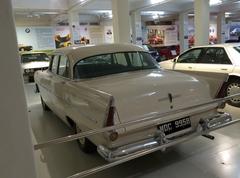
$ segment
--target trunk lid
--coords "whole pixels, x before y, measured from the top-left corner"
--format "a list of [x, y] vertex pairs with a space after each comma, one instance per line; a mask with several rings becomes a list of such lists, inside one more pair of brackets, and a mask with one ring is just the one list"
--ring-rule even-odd
[[202, 103], [211, 100], [210, 96], [209, 89], [207, 84], [199, 81], [193, 77], [180, 73], [171, 71], [163, 70], [142, 70], [144, 71], [139, 71], [117, 74], [85, 80], [78, 83], [81, 85], [82, 82], [90, 87], [110, 94], [114, 97], [116, 109], [121, 122], [125, 122], [138, 119], [138, 118], [152, 113], [153, 114], [158, 112], [163, 113], [174, 110]]

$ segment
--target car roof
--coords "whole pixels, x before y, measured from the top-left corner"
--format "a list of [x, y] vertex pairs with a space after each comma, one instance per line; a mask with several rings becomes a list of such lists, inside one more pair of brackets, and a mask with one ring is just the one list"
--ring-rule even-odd
[[145, 51], [145, 49], [143, 47], [131, 44], [121, 44], [116, 43], [112, 44], [107, 44], [93, 45], [77, 46], [73, 46], [57, 49], [55, 52], [55, 54], [59, 53], [70, 56], [74, 63], [80, 60], [85, 58], [102, 54], [106, 54], [120, 52], [140, 51]]
[[222, 44], [215, 44], [211, 45], [197, 46], [191, 47], [194, 48], [209, 47], [233, 47], [240, 46], [240, 43], [226, 43]]

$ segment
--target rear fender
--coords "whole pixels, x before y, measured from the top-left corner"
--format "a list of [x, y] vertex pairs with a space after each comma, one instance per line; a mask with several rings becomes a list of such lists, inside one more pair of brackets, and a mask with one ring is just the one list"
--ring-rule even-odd
[[[109, 106], [110, 101], [112, 97], [110, 94], [84, 86], [72, 86], [74, 85], [67, 87], [72, 89], [68, 91], [68, 101], [67, 101], [69, 105], [70, 106], [66, 107], [67, 111], [67, 116], [71, 118], [78, 126], [83, 132], [86, 131], [98, 128], [103, 128], [107, 117]], [[100, 134], [87, 138], [89, 139], [95, 144], [106, 144], [105, 134]], [[103, 135], [104, 137], [101, 136]]]

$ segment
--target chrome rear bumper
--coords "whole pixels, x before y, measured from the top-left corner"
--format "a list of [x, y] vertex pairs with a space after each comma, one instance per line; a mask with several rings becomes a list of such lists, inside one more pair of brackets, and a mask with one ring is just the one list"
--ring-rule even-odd
[[158, 130], [154, 138], [148, 139], [131, 144], [125, 145], [116, 149], [109, 149], [102, 145], [98, 145], [98, 153], [106, 160], [110, 162], [122, 159], [127, 157], [130, 155], [139, 153], [143, 151], [150, 150], [150, 149], [163, 150], [170, 146], [172, 146], [181, 142], [186, 141], [200, 135], [206, 135], [211, 131], [230, 125], [240, 121], [240, 120], [234, 120], [233, 122], [231, 115], [227, 113], [219, 113], [215, 116], [210, 118], [201, 119], [198, 125], [199, 126], [192, 131], [191, 131], [186, 134], [168, 138], [162, 131]]

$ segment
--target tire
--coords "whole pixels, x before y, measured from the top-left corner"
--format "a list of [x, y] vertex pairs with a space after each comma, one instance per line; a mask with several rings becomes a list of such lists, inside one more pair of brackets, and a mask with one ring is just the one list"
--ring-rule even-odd
[[47, 105], [43, 100], [41, 96], [40, 99], [41, 97], [41, 102], [43, 110], [46, 111], [51, 111], [49, 107]]
[[[225, 96], [229, 96], [235, 94], [240, 93], [240, 79], [232, 79], [234, 80], [229, 80], [227, 83], [225, 92]], [[234, 98], [228, 101], [228, 104], [236, 107], [240, 107], [240, 97], [234, 97]]]
[[[82, 139], [78, 139], [77, 141], [80, 148], [83, 152], [88, 154], [96, 152], [96, 150], [97, 150], [95, 145], [87, 138], [80, 138]], [[75, 123], [74, 126], [75, 132], [76, 134], [81, 132], [81, 130]]]

